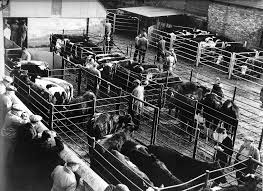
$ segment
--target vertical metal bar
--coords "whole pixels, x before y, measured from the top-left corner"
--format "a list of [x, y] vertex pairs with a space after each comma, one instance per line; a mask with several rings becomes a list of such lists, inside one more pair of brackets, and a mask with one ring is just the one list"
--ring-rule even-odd
[[261, 135], [258, 148], [260, 150], [262, 145], [263, 135], [263, 127], [262, 130]]
[[[118, 102], [116, 105], [116, 110], [118, 115], [120, 115], [120, 105]], [[122, 88], [119, 88], [119, 96], [121, 97], [122, 93]], [[119, 98], [120, 99], [119, 102], [121, 102], [121, 98]]]
[[53, 125], [54, 111], [54, 106], [51, 102], [50, 104], [49, 107], [50, 105], [49, 112], [49, 129], [53, 130]]
[[198, 127], [198, 123], [197, 125], [196, 129], [197, 128], [195, 136], [194, 148], [193, 153], [193, 159], [197, 158], [196, 157], [197, 147], [200, 134], [200, 129]]
[[132, 57], [132, 43], [130, 43], [130, 57]]
[[126, 55], [128, 56], [128, 50], [129, 52], [128, 47], [129, 45], [127, 45]]
[[208, 183], [210, 176], [210, 171], [208, 170], [206, 170], [206, 174], [204, 186], [203, 188], [207, 188]]
[[96, 97], [94, 97], [93, 102], [93, 107], [92, 116], [96, 113], [96, 109], [97, 101]]
[[190, 83], [192, 81], [193, 69], [192, 67], [190, 77]]
[[49, 47], [50, 45], [50, 52], [52, 52], [52, 38], [53, 34], [54, 33], [50, 34], [49, 40], [50, 44]]
[[116, 21], [116, 13], [114, 13], [113, 24], [113, 31], [115, 34]]
[[232, 101], [234, 102], [236, 94], [237, 87], [235, 85], [233, 96]]
[[139, 30], [140, 24], [139, 25], [139, 20], [136, 16], [137, 22], [137, 36], [139, 34]]
[[168, 85], [168, 82], [169, 70], [167, 71], [166, 80], [165, 86], [167, 89]]
[[81, 82], [82, 76], [81, 78], [82, 74], [82, 69], [81, 68], [77, 69], [79, 70], [78, 75], [78, 97], [80, 94], [81, 86]]
[[153, 127], [152, 128], [151, 139], [150, 144], [153, 145], [156, 143], [156, 139], [158, 126], [159, 112], [159, 108], [156, 108], [154, 111]]
[[64, 28], [62, 31], [62, 34], [64, 34], [65, 30], [64, 32]]
[[196, 67], [198, 67], [200, 62], [202, 49], [201, 46], [200, 42], [199, 44], [198, 42], [197, 52], [196, 63]]
[[55, 54], [53, 50], [52, 55], [52, 69], [54, 69], [54, 56]]
[[162, 102], [164, 101], [163, 96], [164, 92], [163, 94], [164, 90], [164, 86], [162, 85], [161, 85], [159, 97], [158, 102], [158, 106], [161, 110], [163, 103]]
[[66, 58], [62, 57], [62, 79], [64, 79], [65, 71], [65, 60], [64, 59]]
[[232, 79], [231, 78], [233, 71], [236, 59], [236, 53], [231, 53], [231, 55], [229, 67], [229, 74], [228, 79]]

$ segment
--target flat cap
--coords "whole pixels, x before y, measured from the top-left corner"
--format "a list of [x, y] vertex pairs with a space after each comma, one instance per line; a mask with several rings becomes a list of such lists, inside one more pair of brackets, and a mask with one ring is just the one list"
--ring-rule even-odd
[[6, 87], [6, 91], [17, 91], [17, 88], [11, 85]]
[[4, 78], [3, 76], [3, 81], [5, 81], [11, 83], [13, 82], [13, 78], [9, 76], [5, 76]]
[[39, 115], [32, 115], [28, 118], [30, 119], [31, 123], [35, 123], [41, 121], [42, 119], [43, 118]]
[[139, 79], [137, 79], [133, 81], [133, 83], [137, 83], [140, 84], [141, 83]]
[[13, 104], [11, 108], [11, 110], [16, 111], [22, 111], [23, 110], [20, 104]]

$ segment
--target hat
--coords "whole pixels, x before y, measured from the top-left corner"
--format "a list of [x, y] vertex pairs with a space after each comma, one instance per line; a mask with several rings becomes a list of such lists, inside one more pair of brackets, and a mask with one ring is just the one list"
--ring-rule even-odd
[[39, 115], [31, 115], [29, 118], [31, 122], [32, 123], [36, 123], [42, 120], [42, 117]]
[[17, 88], [13, 87], [15, 86], [10, 85], [6, 87], [6, 91], [17, 91]]
[[23, 110], [20, 104], [13, 104], [11, 108], [11, 110], [16, 111], [22, 111]]
[[137, 79], [133, 81], [133, 83], [137, 83], [140, 84], [141, 83], [139, 79]]
[[3, 76], [3, 81], [5, 81], [9, 83], [12, 83], [13, 82], [13, 78], [9, 76], [5, 76], [4, 78]]
[[244, 141], [247, 141], [254, 142], [254, 139], [250, 136], [245, 136], [244, 139]]

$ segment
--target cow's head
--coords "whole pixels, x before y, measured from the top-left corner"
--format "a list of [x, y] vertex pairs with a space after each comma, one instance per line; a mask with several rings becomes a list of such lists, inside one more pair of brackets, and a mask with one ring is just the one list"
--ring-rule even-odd
[[[217, 171], [210, 174], [210, 178], [212, 179], [216, 178], [215, 182], [218, 184], [221, 183], [226, 183], [227, 181], [223, 171], [221, 168], [220, 163], [217, 161], [211, 164], [211, 168], [208, 170], [212, 171], [215, 170]], [[221, 178], [218, 178], [219, 177]]]

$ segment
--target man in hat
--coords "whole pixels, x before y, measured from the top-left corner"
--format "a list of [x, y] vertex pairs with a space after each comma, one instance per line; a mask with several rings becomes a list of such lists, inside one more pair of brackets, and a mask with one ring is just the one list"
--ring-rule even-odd
[[53, 185], [51, 191], [65, 191], [63, 190], [71, 191], [75, 191], [77, 186], [77, 181], [76, 177], [74, 173], [75, 172], [78, 170], [79, 166], [79, 164], [73, 161], [68, 161], [70, 162], [66, 162], [64, 166], [60, 165], [56, 166], [51, 175], [51, 177], [53, 180]]
[[139, 52], [139, 63], [142, 63], [142, 65], [145, 61], [145, 55], [149, 45], [149, 42], [146, 36], [148, 35], [145, 33], [144, 32], [141, 38], [140, 37], [138, 42]]
[[11, 27], [11, 35], [10, 39], [15, 42], [15, 43], [19, 45], [18, 40], [19, 30], [18, 32], [19, 29], [18, 20], [16, 20], [11, 24], [10, 29]]
[[28, 48], [23, 47], [22, 50], [21, 60], [31, 61], [31, 55], [27, 49]]
[[42, 117], [40, 115], [31, 115], [30, 114], [29, 119], [31, 123], [38, 132], [40, 127], [39, 121], [40, 123], [42, 119]]
[[157, 50], [158, 48], [157, 53], [157, 60], [159, 63], [160, 60], [160, 58], [161, 56], [164, 61], [165, 57], [165, 45], [166, 41], [164, 40], [162, 36], [161, 35], [159, 42], [157, 44]]
[[2, 80], [1, 82], [0, 80], [0, 85], [1, 93], [0, 94], [5, 93], [5, 91], [3, 90], [5, 90], [4, 86], [5, 87], [12, 85], [10, 84], [13, 83], [13, 78], [9, 76], [4, 76]]
[[254, 174], [257, 168], [258, 164], [253, 162], [253, 161], [247, 160], [251, 155], [251, 157], [254, 159], [260, 162], [260, 153], [257, 147], [253, 144], [254, 140], [251, 136], [248, 136], [244, 137], [244, 143], [241, 145], [239, 150], [236, 156], [236, 160], [235, 163], [246, 160], [246, 161], [235, 166], [236, 172], [236, 176], [238, 183], [239, 184], [243, 184], [245, 180], [244, 177], [248, 174]]
[[227, 166], [228, 162], [231, 157], [233, 153], [233, 143], [232, 141], [230, 132], [228, 131], [223, 127], [218, 127], [215, 131], [213, 135], [214, 139], [219, 143], [214, 147], [216, 151], [215, 157], [217, 161], [218, 159], [220, 164], [220, 165], [222, 168], [226, 166]]
[[218, 95], [218, 96], [221, 101], [224, 97], [224, 95], [221, 85], [221, 81], [219, 77], [216, 77], [215, 83], [213, 85], [213, 89], [212, 87], [211, 93], [216, 93], [214, 94]]
[[136, 36], [135, 39], [135, 49], [134, 56], [133, 60], [136, 61], [137, 61], [137, 57], [139, 50], [139, 39], [143, 36], [140, 34]]
[[19, 31], [19, 46], [23, 48], [24, 47], [27, 34], [28, 28], [25, 23], [25, 21], [21, 21], [21, 22], [19, 26], [18, 33]]
[[6, 87], [6, 92], [4, 94], [0, 94], [0, 127], [2, 127], [5, 119], [6, 114], [10, 111], [13, 104], [13, 95], [15, 90], [16, 92], [16, 88], [10, 85], [11, 86]]
[[17, 129], [27, 122], [21, 118], [21, 115], [23, 111], [23, 109], [20, 104], [13, 104], [10, 111], [6, 114], [3, 126], [2, 126], [0, 134], [1, 134], [1, 139], [4, 146], [4, 150], [5, 150], [3, 154], [5, 161], [7, 161], [11, 164], [13, 161], [14, 152], [17, 134]]
[[10, 25], [9, 24], [5, 24], [4, 33], [4, 37], [8, 39], [9, 41], [11, 36], [11, 32]]
[[173, 72], [173, 69], [177, 62], [177, 57], [174, 51], [174, 49], [170, 49], [169, 53], [168, 51], [167, 53], [163, 68], [163, 71], [166, 71]]
[[[141, 85], [141, 81], [138, 79], [137, 79], [133, 81], [134, 87], [135, 87], [132, 92], [132, 95], [138, 99], [133, 99], [132, 108], [132, 115], [135, 125], [135, 126], [138, 130], [139, 126], [140, 116], [143, 110], [143, 102], [141, 101], [144, 101], [144, 85]], [[146, 80], [145, 85], [147, 85], [148, 84], [148, 80]]]

